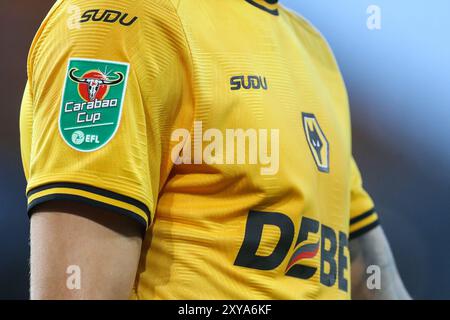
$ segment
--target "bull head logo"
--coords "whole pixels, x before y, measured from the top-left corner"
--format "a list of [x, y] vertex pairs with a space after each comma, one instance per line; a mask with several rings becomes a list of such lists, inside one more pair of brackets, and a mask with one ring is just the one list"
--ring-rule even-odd
[[87, 97], [82, 96], [86, 100], [93, 101], [97, 99], [102, 99], [105, 95], [107, 91], [108, 86], [111, 86], [119, 84], [123, 81], [124, 77], [123, 73], [119, 72], [114, 73], [118, 78], [111, 80], [104, 74], [98, 71], [92, 71], [85, 74], [81, 77], [74, 76], [78, 69], [73, 67], [69, 72], [69, 76], [71, 80], [79, 84], [84, 84], [87, 88]]

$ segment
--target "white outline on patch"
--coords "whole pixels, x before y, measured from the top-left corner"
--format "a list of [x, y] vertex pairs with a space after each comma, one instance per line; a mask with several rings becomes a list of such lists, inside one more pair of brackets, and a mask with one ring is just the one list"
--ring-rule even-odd
[[[125, 103], [125, 98], [130, 67], [130, 63], [122, 62], [107, 60], [94, 59], [82, 58], [75, 58], [73, 57], [68, 59], [65, 76], [65, 79], [61, 97], [61, 102], [58, 119], [58, 125], [60, 136], [66, 144], [70, 146], [73, 149], [82, 152], [87, 153], [96, 151], [107, 145], [113, 138], [116, 134], [120, 126], [122, 117], [123, 107]], [[108, 63], [120, 65], [127, 66], [127, 73], [124, 80], [124, 87], [122, 91], [121, 104], [118, 118], [118, 122], [115, 130], [112, 134], [110, 138], [100, 146], [94, 149], [90, 150], [82, 150], [75, 147], [66, 141], [62, 132], [61, 125], [61, 113], [63, 109], [64, 100], [64, 96], [66, 88], [69, 70], [70, 63], [72, 60], [92, 62]]]

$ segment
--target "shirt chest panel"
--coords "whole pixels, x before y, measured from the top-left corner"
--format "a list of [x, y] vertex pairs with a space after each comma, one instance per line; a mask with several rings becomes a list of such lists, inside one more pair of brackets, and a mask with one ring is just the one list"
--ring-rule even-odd
[[[210, 128], [222, 134], [223, 164], [209, 164], [224, 174], [224, 179], [233, 179], [244, 176], [248, 181], [247, 186], [273, 200], [274, 205], [289, 194], [295, 194], [303, 212], [322, 217], [331, 217], [331, 221], [340, 220], [348, 209], [350, 147], [350, 132], [347, 121], [348, 117], [345, 92], [338, 70], [322, 64], [291, 31], [280, 29], [259, 29], [252, 27], [240, 29], [234, 24], [225, 21], [226, 26], [216, 26], [208, 32], [198, 24], [193, 22], [186, 27], [194, 65], [195, 121], [201, 125], [202, 132], [195, 140], [202, 140], [202, 150], [210, 143], [203, 138]], [[245, 163], [237, 163], [236, 154], [233, 163], [227, 163], [227, 130], [241, 129], [246, 133], [253, 131], [257, 138], [256, 145], [246, 145]], [[268, 137], [267, 151], [270, 152], [271, 137], [274, 131], [278, 131], [279, 163], [275, 174], [264, 175], [260, 169], [264, 168], [259, 158], [256, 164], [250, 162], [251, 153], [259, 154], [262, 147], [260, 143], [261, 134]], [[320, 152], [314, 152], [314, 130], [321, 130], [320, 139], [325, 143]], [[317, 162], [317, 154], [328, 157], [327, 172], [321, 171]], [[315, 120], [305, 123], [305, 114], [313, 116]]]

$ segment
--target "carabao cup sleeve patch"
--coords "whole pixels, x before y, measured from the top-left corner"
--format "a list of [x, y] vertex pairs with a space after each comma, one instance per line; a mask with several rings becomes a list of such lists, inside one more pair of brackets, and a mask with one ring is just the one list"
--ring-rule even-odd
[[75, 58], [70, 58], [68, 64], [62, 96], [62, 100], [59, 119], [59, 130], [64, 141], [73, 149], [83, 152], [91, 152], [99, 149], [106, 145], [113, 138], [119, 127], [121, 118], [129, 71], [129, 64], [121, 62]]

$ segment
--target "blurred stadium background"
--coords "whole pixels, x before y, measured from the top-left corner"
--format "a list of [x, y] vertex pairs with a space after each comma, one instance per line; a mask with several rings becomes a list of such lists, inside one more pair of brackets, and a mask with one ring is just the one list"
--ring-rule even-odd
[[[316, 25], [327, 38], [335, 52], [348, 87], [353, 117], [354, 153], [363, 173], [366, 187], [375, 199], [386, 232], [390, 240], [402, 275], [413, 297], [425, 299], [450, 299], [450, 42], [448, 41], [450, 2], [446, 0], [425, 1], [357, 0], [338, 1], [334, 0], [281, 0], [284, 4], [296, 10]], [[45, 14], [54, 2], [50, 0], [24, 0], [16, 1], [0, 0], [0, 92], [1, 100], [0, 117], [0, 299], [28, 299], [28, 221], [25, 211], [24, 181], [20, 157], [18, 122], [21, 97], [26, 80], [26, 55], [33, 36]], [[366, 10], [371, 4], [381, 7], [381, 30], [369, 30], [366, 25], [368, 14]]]

